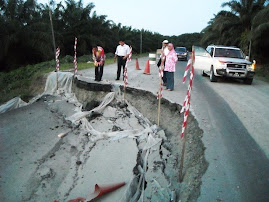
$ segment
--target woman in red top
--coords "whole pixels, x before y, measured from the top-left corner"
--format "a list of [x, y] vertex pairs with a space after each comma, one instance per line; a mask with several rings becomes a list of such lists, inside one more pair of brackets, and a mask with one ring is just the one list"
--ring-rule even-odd
[[98, 47], [93, 47], [92, 52], [92, 57], [94, 62], [95, 70], [95, 81], [100, 81], [102, 80], [103, 70], [105, 62], [105, 56], [104, 49], [100, 46], [96, 46]]

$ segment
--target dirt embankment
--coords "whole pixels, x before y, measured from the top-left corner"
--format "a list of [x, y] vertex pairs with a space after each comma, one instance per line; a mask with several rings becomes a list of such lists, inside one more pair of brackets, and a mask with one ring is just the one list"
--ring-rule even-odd
[[[169, 151], [174, 158], [166, 159], [163, 169], [170, 184], [171, 190], [175, 190], [182, 201], [195, 201], [198, 197], [200, 192], [201, 180], [202, 175], [204, 174], [207, 168], [208, 164], [205, 160], [204, 155], [204, 150], [205, 148], [201, 140], [203, 134], [202, 130], [198, 128], [198, 123], [192, 115], [189, 116], [188, 131], [185, 161], [184, 166], [184, 181], [179, 185], [178, 183], [179, 163], [181, 155], [182, 144], [182, 140], [180, 137], [181, 126], [183, 119], [183, 115], [180, 114], [181, 106], [175, 103], [172, 103], [163, 97], [161, 105], [161, 112], [160, 127], [164, 129], [167, 139], [162, 141], [162, 146]], [[158, 101], [155, 95], [150, 92], [128, 87], [126, 91], [126, 99], [147, 118], [153, 123], [157, 123], [157, 113]], [[80, 80], [76, 80], [74, 91], [77, 97], [82, 103], [86, 103], [93, 99], [100, 99], [104, 96], [104, 92], [108, 92], [112, 90], [113, 87], [109, 84], [93, 84]]]

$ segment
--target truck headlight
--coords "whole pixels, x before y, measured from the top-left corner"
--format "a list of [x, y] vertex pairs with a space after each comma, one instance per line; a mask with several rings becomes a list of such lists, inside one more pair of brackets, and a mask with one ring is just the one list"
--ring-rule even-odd
[[247, 65], [247, 70], [251, 71], [252, 69], [252, 65]]
[[251, 65], [247, 65], [247, 70], [251, 71], [255, 71], [256, 66], [256, 62], [254, 59], [253, 62]]
[[217, 63], [217, 67], [220, 68], [225, 68], [225, 62], [219, 60]]

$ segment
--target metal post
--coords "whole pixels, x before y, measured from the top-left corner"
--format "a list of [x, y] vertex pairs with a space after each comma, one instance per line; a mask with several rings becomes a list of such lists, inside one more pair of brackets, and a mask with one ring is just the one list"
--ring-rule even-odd
[[251, 57], [250, 59], [251, 54], [251, 50], [252, 42], [250, 38], [249, 51], [249, 55], [248, 53], [249, 57], [249, 61], [251, 61]]
[[52, 15], [50, 7], [50, 4], [48, 0], [49, 14], [51, 27], [52, 37], [53, 41], [54, 53], [56, 59], [56, 50], [55, 37], [54, 32], [52, 19]]
[[[249, 50], [248, 57], [249, 55], [249, 61], [251, 61], [251, 48], [252, 44], [251, 35], [250, 37]], [[250, 34], [252, 34], [252, 27], [251, 25], [251, 30]]]
[[142, 54], [142, 34], [143, 28], [140, 33], [140, 54]]
[[[48, 1], [49, 14], [51, 27], [52, 37], [54, 50], [55, 60], [55, 61], [57, 67], [56, 54], [56, 48], [55, 37], [54, 32], [52, 19], [52, 15], [50, 7], [50, 3], [49, 0]], [[56, 73], [56, 88], [58, 91], [58, 70]]]

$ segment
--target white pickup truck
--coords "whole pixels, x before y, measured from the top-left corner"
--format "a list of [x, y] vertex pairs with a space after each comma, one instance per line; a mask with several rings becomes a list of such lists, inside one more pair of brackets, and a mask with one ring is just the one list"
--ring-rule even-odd
[[256, 62], [252, 63], [246, 59], [243, 53], [239, 48], [227, 46], [213, 45], [209, 45], [206, 50], [200, 47], [195, 47], [195, 69], [198, 69], [202, 70], [202, 76], [210, 75], [210, 82], [216, 82], [219, 77], [229, 77], [238, 79], [242, 79], [246, 84], [252, 84], [253, 78], [255, 74], [255, 63]]

